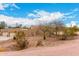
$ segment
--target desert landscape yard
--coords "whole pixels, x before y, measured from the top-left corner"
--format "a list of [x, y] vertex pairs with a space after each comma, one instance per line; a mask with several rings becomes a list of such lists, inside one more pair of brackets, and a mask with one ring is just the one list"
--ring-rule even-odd
[[[69, 40], [60, 40], [56, 39], [53, 37], [49, 37], [45, 40], [43, 41], [42, 39], [43, 44], [39, 43], [38, 47], [37, 45], [39, 40], [43, 38], [39, 36], [37, 36], [27, 37], [27, 38], [29, 42], [28, 48], [23, 49], [21, 50], [17, 50], [17, 48], [15, 48], [14, 44], [15, 46], [16, 42], [15, 40], [10, 40], [14, 37], [6, 37], [8, 36], [4, 37], [3, 35], [3, 39], [1, 36], [0, 41], [1, 39], [0, 44], [0, 56], [64, 56], [75, 55], [79, 55], [79, 51], [78, 53], [79, 47], [78, 48], [79, 42], [79, 35], [75, 36], [73, 36], [75, 37]], [[2, 39], [4, 40], [1, 40]]]
[[64, 3], [66, 4], [60, 3], [56, 4], [52, 3], [33, 3], [35, 4], [30, 3], [26, 4], [28, 3], [4, 3], [0, 4], [0, 56], [79, 56], [79, 25], [79, 7], [78, 9], [79, 4], [77, 3], [78, 4], [72, 3], [73, 4], [67, 3], [68, 4]]

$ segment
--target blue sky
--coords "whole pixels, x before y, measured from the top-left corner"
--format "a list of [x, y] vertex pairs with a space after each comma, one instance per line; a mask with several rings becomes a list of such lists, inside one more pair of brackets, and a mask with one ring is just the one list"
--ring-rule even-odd
[[58, 19], [64, 20], [64, 23], [68, 26], [72, 25], [76, 25], [79, 26], [79, 20], [78, 22], [79, 16], [79, 4], [77, 3], [0, 3], [0, 21], [4, 21], [10, 25], [11, 24], [21, 23], [25, 25], [34, 25], [39, 22], [38, 21], [38, 20], [44, 22], [49, 22], [53, 20], [60, 20]]

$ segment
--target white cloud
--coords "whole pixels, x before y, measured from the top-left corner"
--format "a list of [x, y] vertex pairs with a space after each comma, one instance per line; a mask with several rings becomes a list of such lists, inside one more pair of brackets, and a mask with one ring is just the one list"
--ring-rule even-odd
[[41, 17], [45, 16], [49, 16], [51, 14], [49, 12], [42, 10], [37, 10], [35, 11], [36, 15], [37, 16], [41, 16], [39, 17], [43, 16]]
[[79, 8], [76, 8], [72, 11], [79, 11]]
[[4, 10], [9, 7], [11, 6], [16, 8], [19, 9], [21, 8], [16, 5], [17, 4], [11, 3], [0, 3], [0, 10]]
[[30, 13], [26, 16], [31, 17], [37, 17], [35, 14], [31, 13]]
[[63, 14], [66, 15], [71, 15], [78, 11], [79, 11], [79, 8], [76, 8], [74, 9], [70, 12]]
[[20, 9], [20, 7], [19, 7], [15, 4], [13, 2], [12, 6], [18, 9]]
[[0, 10], [4, 10], [4, 8], [2, 4], [0, 4]]
[[4, 4], [0, 3], [0, 10], [3, 10], [9, 6], [8, 4]]
[[50, 12], [52, 13], [42, 10], [34, 10], [34, 13], [30, 13], [28, 16], [32, 17], [30, 16], [35, 17], [36, 17], [37, 20], [44, 22], [50, 22], [54, 20], [58, 20], [62, 18], [63, 18], [64, 14], [60, 12]]
[[77, 25], [76, 21], [71, 21], [71, 22], [66, 24], [67, 27], [70, 27], [77, 26]]
[[76, 17], [75, 13], [74, 15], [64, 15], [64, 19], [69, 20], [67, 19], [72, 19]]
[[47, 23], [45, 22], [50, 22], [54, 20], [57, 20], [63, 17], [63, 14], [59, 12], [50, 13], [45, 11], [40, 11], [35, 14], [31, 14], [31, 13], [27, 15], [32, 16], [38, 17], [33, 19], [25, 18], [16, 18], [3, 15], [0, 15], [0, 21], [5, 21], [8, 25], [12, 25], [18, 23], [22, 24], [26, 25], [24, 24], [29, 25], [35, 25], [39, 23], [39, 21], [42, 22]]
[[[57, 12], [49, 12], [42, 10], [35, 10], [34, 13], [30, 13], [27, 15], [29, 17], [26, 18], [17, 18], [3, 15], [0, 15], [0, 21], [4, 21], [9, 25], [13, 25], [17, 23], [27, 25], [35, 25], [41, 22], [45, 23], [50, 22], [56, 20], [60, 20], [61, 18], [61, 20], [65, 17], [73, 18], [73, 16], [71, 15], [68, 16], [68, 14], [66, 17], [65, 13]], [[71, 26], [72, 25], [73, 26], [77, 24], [73, 21], [70, 21], [72, 22], [65, 25], [67, 26]], [[33, 19], [29, 18], [27, 18], [30, 17], [35, 17]]]
[[0, 15], [0, 22], [3, 21], [7, 23], [9, 25], [13, 26], [17, 23], [19, 24], [30, 25], [28, 26], [32, 25], [35, 25], [36, 24], [36, 20], [34, 20], [26, 18], [16, 18], [3, 15]]
[[64, 14], [59, 12], [53, 12], [55, 13], [51, 13], [52, 20], [53, 19], [59, 19], [64, 17]]
[[79, 8], [76, 8], [74, 9], [70, 12], [64, 13], [64, 19], [66, 20], [75, 18], [73, 19], [75, 19], [77, 15], [77, 14], [74, 13], [78, 11], [79, 11]]

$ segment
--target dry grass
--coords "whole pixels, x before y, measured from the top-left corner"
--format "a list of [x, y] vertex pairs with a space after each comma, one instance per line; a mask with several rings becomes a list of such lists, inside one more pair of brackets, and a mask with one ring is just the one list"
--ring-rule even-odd
[[0, 52], [3, 52], [7, 50], [4, 48], [0, 48]]
[[27, 46], [32, 47], [43, 46], [44, 46], [44, 42], [43, 44], [44, 40], [43, 42], [42, 37], [28, 37], [28, 39], [29, 45]]

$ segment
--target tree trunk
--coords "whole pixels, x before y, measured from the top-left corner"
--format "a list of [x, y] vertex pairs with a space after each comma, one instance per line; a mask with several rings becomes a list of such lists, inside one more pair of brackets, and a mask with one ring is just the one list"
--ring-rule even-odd
[[44, 34], [43, 39], [46, 40], [46, 36], [44, 31]]
[[57, 37], [58, 33], [58, 28], [56, 26], [55, 31], [56, 31], [55, 34]]

